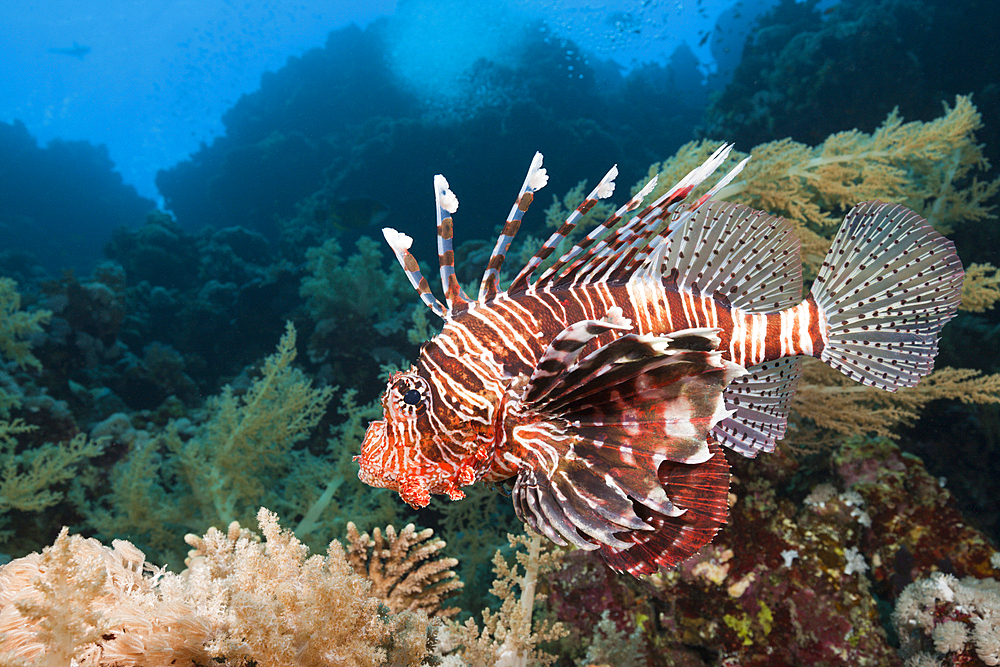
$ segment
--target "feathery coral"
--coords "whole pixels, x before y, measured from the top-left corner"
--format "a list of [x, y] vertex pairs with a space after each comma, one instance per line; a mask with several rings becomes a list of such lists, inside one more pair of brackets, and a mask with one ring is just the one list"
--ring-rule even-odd
[[190, 604], [180, 600], [167, 600], [156, 593], [160, 575], [149, 571], [144, 562], [144, 555], [127, 542], [115, 541], [113, 549], [103, 546], [96, 540], [69, 534], [64, 528], [54, 544], [37, 553], [13, 561], [0, 569], [0, 660], [5, 664], [29, 664], [41, 667], [62, 667], [73, 664], [163, 667], [181, 662], [208, 661], [213, 657], [202, 647], [214, 632], [211, 619], [200, 616]]
[[824, 431], [848, 435], [874, 434], [885, 437], [895, 437], [893, 429], [900, 425], [909, 425], [915, 422], [922, 408], [933, 399], [957, 399], [967, 403], [1000, 403], [1000, 374], [982, 375], [976, 370], [961, 368], [942, 368], [931, 373], [919, 385], [890, 393], [860, 385], [823, 364], [805, 360], [803, 380], [793, 400], [793, 419], [800, 427], [794, 443], [802, 448], [825, 440], [824, 434], [817, 433], [810, 436], [806, 421]]
[[[958, 96], [953, 107], [945, 106], [944, 116], [929, 122], [903, 122], [897, 112], [893, 112], [871, 135], [857, 130], [835, 133], [816, 148], [787, 139], [758, 145], [749, 152], [754, 156], [738, 179], [718, 192], [716, 199], [744, 204], [785, 217], [795, 224], [803, 244], [803, 260], [805, 267], [815, 267], [825, 254], [830, 242], [824, 238], [838, 226], [844, 212], [859, 201], [878, 199], [903, 203], [928, 219], [940, 231], [947, 232], [960, 223], [993, 217], [990, 201], [1000, 190], [1000, 178], [983, 183], [974, 174], [989, 167], [974, 132], [982, 126], [981, 117], [969, 97]], [[685, 144], [672, 159], [651, 166], [650, 175], [659, 173], [658, 185], [652, 196], [657, 197], [714, 150], [719, 141], [702, 141]], [[735, 150], [730, 155], [731, 166], [748, 156]]]
[[[470, 667], [523, 667], [527, 665], [550, 665], [556, 658], [538, 649], [538, 643], [555, 640], [567, 634], [561, 624], [545, 621], [533, 625], [532, 616], [535, 602], [545, 597], [536, 594], [539, 576], [551, 570], [556, 564], [558, 552], [542, 552], [540, 536], [527, 534], [519, 536], [508, 535], [512, 548], [523, 547], [525, 551], [516, 551], [517, 564], [512, 567], [497, 550], [494, 557], [494, 570], [496, 577], [491, 592], [503, 601], [498, 612], [483, 610], [483, 627], [481, 631], [473, 619], [468, 619], [463, 625], [452, 621], [447, 625], [451, 643], [462, 647], [456, 652]], [[520, 597], [515, 591], [520, 588]]]
[[431, 540], [435, 532], [430, 528], [417, 532], [412, 522], [398, 534], [392, 524], [386, 527], [384, 534], [376, 527], [371, 538], [368, 533], [360, 534], [352, 521], [347, 526], [347, 559], [356, 572], [372, 582], [371, 594], [383, 601], [394, 614], [403, 610], [422, 611], [433, 617], [452, 617], [460, 611], [457, 607], [442, 607], [442, 603], [463, 586], [453, 569], [459, 560], [439, 556], [439, 552], [446, 546], [442, 539]]
[[40, 368], [42, 363], [30, 352], [30, 335], [41, 332], [41, 324], [47, 322], [51, 316], [51, 311], [37, 310], [30, 313], [20, 310], [21, 300], [14, 281], [7, 278], [0, 278], [0, 356], [8, 358], [23, 367], [28, 366]]
[[[295, 498], [285, 496], [283, 489], [309, 470], [318, 487], [319, 477], [330, 472], [330, 466], [306, 451], [293, 450], [295, 444], [309, 435], [324, 413], [333, 388], [314, 389], [305, 374], [291, 365], [295, 357], [295, 329], [289, 322], [276, 351], [262, 362], [261, 376], [254, 381], [243, 396], [235, 396], [230, 385], [207, 403], [209, 418], [195, 429], [187, 421], [170, 423], [162, 435], [137, 439], [127, 456], [114, 467], [111, 477], [111, 509], [91, 508], [88, 520], [105, 535], [113, 536], [125, 531], [144, 537], [145, 545], [170, 551], [172, 531], [202, 532], [210, 525], [226, 525], [235, 519], [248, 524], [256, 507], [266, 502], [288, 513], [304, 513], [306, 508], [295, 506]], [[303, 504], [309, 502], [296, 495]]]
[[164, 667], [181, 664], [324, 666], [335, 664], [361, 667], [388, 664], [416, 667], [424, 662], [434, 633], [423, 613], [382, 614], [379, 600], [369, 595], [369, 582], [353, 572], [338, 541], [332, 542], [326, 556], [308, 555], [308, 550], [290, 532], [280, 529], [276, 515], [262, 508], [257, 516], [265, 541], [234, 522], [225, 534], [213, 528], [202, 538], [187, 536], [195, 551], [182, 575], [166, 574], [146, 564], [144, 554], [127, 542], [116, 540], [112, 548], [63, 530], [53, 546], [0, 567], [0, 663], [49, 667], [82, 664], [98, 667]]
[[980, 313], [992, 308], [1000, 298], [1000, 274], [997, 267], [990, 264], [973, 263], [966, 268], [965, 277], [962, 288], [962, 298], [961, 309], [970, 312]]

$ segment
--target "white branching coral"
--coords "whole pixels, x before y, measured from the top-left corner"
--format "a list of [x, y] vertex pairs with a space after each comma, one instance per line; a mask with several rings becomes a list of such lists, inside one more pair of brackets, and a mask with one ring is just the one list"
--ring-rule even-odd
[[904, 656], [910, 658], [908, 664], [922, 655], [932, 660], [930, 652], [936, 652], [937, 657], [946, 657], [950, 664], [963, 664], [976, 658], [988, 665], [1000, 665], [1000, 585], [992, 579], [965, 578], [960, 581], [950, 575], [935, 573], [928, 578], [917, 581], [906, 587], [898, 598], [893, 620], [901, 641], [901, 650]]
[[525, 550], [516, 552], [517, 563], [512, 566], [506, 562], [498, 549], [494, 556], [494, 571], [497, 575], [490, 593], [503, 600], [499, 612], [483, 611], [483, 626], [482, 631], [472, 618], [461, 625], [453, 621], [448, 623], [449, 646], [442, 645], [442, 649], [451, 650], [470, 667], [520, 667], [552, 664], [556, 658], [540, 650], [537, 644], [548, 641], [554, 641], [567, 634], [560, 623], [532, 622], [534, 604], [545, 597], [536, 593], [539, 577], [555, 567], [558, 552], [542, 552], [541, 537], [537, 535], [509, 536], [511, 548], [521, 547]]
[[865, 572], [869, 569], [864, 557], [860, 552], [857, 547], [851, 547], [845, 550], [844, 556], [846, 561], [844, 569], [844, 574], [849, 576], [856, 573], [860, 574]]

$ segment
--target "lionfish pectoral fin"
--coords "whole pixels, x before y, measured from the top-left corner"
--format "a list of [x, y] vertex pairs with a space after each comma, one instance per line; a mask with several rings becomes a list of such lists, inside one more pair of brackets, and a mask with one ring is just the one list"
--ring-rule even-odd
[[[593, 442], [609, 441], [613, 446], [603, 448], [602, 452], [624, 448], [622, 456], [648, 456], [685, 463], [697, 464], [705, 461], [709, 455], [705, 441], [710, 430], [730, 414], [722, 399], [723, 392], [732, 380], [746, 373], [742, 367], [724, 359], [717, 349], [720, 341], [717, 329], [687, 329], [664, 335], [624, 335], [600, 347], [581, 359], [549, 357], [554, 362], [546, 367], [547, 390], [540, 396], [525, 392], [525, 399], [533, 409], [567, 421], [574, 432]], [[616, 467], [633, 464], [626, 460], [621, 464], [613, 458], [607, 462]]]
[[665, 491], [676, 504], [686, 507], [688, 512], [678, 517], [672, 517], [648, 510], [643, 506], [636, 507], [639, 513], [653, 530], [618, 536], [630, 544], [624, 549], [610, 545], [602, 545], [599, 552], [611, 568], [619, 572], [628, 572], [634, 576], [655, 573], [659, 567], [671, 568], [689, 558], [712, 540], [728, 517], [730, 476], [728, 463], [720, 447], [710, 438], [708, 445], [713, 455], [704, 463], [694, 466], [666, 461], [659, 469], [658, 478]]
[[[606, 344], [577, 361], [551, 355], [556, 362], [547, 367], [548, 388], [530, 407], [560, 428], [550, 428], [545, 444], [535, 444], [556, 464], [532, 466], [519, 473], [513, 494], [519, 516], [545, 534], [556, 533], [567, 542], [597, 544], [612, 566], [635, 574], [654, 571], [658, 565], [678, 563], [709, 541], [725, 518], [728, 505], [728, 465], [709, 433], [730, 414], [722, 395], [732, 380], [746, 373], [742, 367], [722, 359], [717, 329], [690, 329], [663, 336], [628, 334]], [[668, 538], [656, 537], [662, 530], [673, 531]], [[703, 468], [706, 482], [698, 486]]]
[[566, 327], [551, 341], [537, 363], [535, 368], [522, 395], [522, 401], [528, 404], [537, 404], [549, 394], [562, 373], [577, 360], [585, 347], [590, 341], [604, 333], [615, 331], [629, 331], [632, 327], [631, 322], [622, 316], [622, 310], [618, 307], [612, 307], [605, 318], [601, 320], [581, 320]]

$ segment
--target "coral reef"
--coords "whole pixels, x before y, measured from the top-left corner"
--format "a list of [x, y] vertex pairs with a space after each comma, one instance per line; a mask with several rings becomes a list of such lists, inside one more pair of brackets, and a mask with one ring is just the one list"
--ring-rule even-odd
[[[980, 65], [997, 59], [996, 34], [998, 18], [982, 0], [958, 4], [941, 0], [846, 0], [823, 12], [820, 2], [781, 0], [752, 30], [730, 84], [707, 108], [702, 133], [708, 136], [725, 136], [741, 145], [753, 145], [786, 137], [810, 144], [820, 143], [826, 136], [852, 126], [869, 132], [896, 105], [906, 116], [928, 121], [935, 115], [939, 100], [959, 94], [973, 94], [987, 109], [992, 160], [997, 157], [997, 93], [995, 82]], [[982, 21], [968, 22], [969, 15], [979, 17]]]
[[102, 666], [201, 664], [341, 665], [372, 666], [387, 664], [414, 666], [424, 664], [435, 635], [425, 616], [411, 613], [383, 614], [378, 599], [368, 596], [369, 583], [352, 570], [339, 543], [331, 542], [326, 556], [308, 556], [307, 549], [289, 532], [281, 529], [274, 514], [262, 508], [257, 517], [265, 541], [233, 522], [225, 534], [213, 528], [203, 537], [187, 536], [193, 550], [183, 574], [167, 573], [146, 563], [144, 554], [128, 542], [116, 540], [112, 548], [63, 530], [52, 547], [0, 567], [0, 659], [6, 664], [29, 664], [52, 667], [79, 664]]
[[5, 185], [0, 194], [0, 227], [5, 242], [0, 252], [0, 272], [25, 280], [58, 275], [68, 269], [87, 274], [102, 260], [101, 250], [108, 237], [117, 227], [134, 227], [141, 224], [146, 214], [157, 206], [154, 201], [138, 195], [134, 187], [124, 184], [108, 155], [107, 148], [84, 141], [52, 140], [42, 149], [20, 121], [10, 123], [0, 122], [0, 181]]
[[899, 596], [893, 615], [894, 626], [901, 639], [901, 651], [907, 658], [908, 667], [923, 664], [937, 663], [937, 658], [942, 658], [951, 664], [972, 666], [1000, 664], [1000, 585], [993, 579], [977, 579], [969, 576], [960, 581], [953, 576], [939, 572], [908, 585]]
[[[384, 23], [332, 33], [326, 46], [293, 58], [226, 114], [226, 134], [159, 176], [171, 212], [145, 215], [147, 205], [102, 176], [100, 188], [120, 209], [95, 223], [91, 193], [70, 194], [52, 229], [87, 224], [89, 251], [110, 237], [104, 265], [58, 277], [25, 254], [1, 251], [0, 282], [0, 539], [13, 561], [0, 569], [0, 664], [381, 664], [722, 666], [996, 664], [997, 601], [1000, 433], [1000, 285], [995, 210], [1000, 181], [987, 159], [996, 148], [996, 89], [982, 80], [987, 67], [965, 68], [945, 87], [932, 62], [964, 57], [927, 38], [929, 21], [954, 20], [956, 10], [940, 0], [849, 1], [820, 16], [814, 2], [783, 2], [755, 35], [735, 81], [701, 120], [707, 87], [690, 52], [679, 51], [667, 67], [647, 63], [625, 76], [540, 24], [513, 40], [509, 62], [480, 61], [467, 75], [467, 103], [418, 100], [390, 74]], [[376, 234], [382, 222], [413, 230], [412, 216], [433, 215], [421, 173], [448, 171], [468, 180], [462, 206], [472, 224], [456, 242], [456, 271], [463, 285], [475, 279], [491, 248], [491, 225], [503, 221], [492, 183], [513, 183], [534, 149], [580, 173], [598, 173], [618, 161], [623, 180], [657, 172], [661, 192], [718, 145], [717, 140], [683, 143], [700, 120], [704, 133], [734, 140], [754, 158], [721, 197], [787, 216], [803, 238], [808, 280], [848, 206], [874, 197], [903, 202], [954, 238], [967, 268], [962, 314], [944, 331], [938, 370], [916, 388], [887, 395], [850, 383], [819, 364], [807, 364], [787, 437], [774, 454], [733, 462], [731, 518], [714, 543], [679, 568], [642, 581], [618, 577], [590, 552], [554, 552], [537, 536], [505, 538], [522, 530], [509, 504], [491, 488], [476, 488], [460, 504], [437, 500], [417, 516], [391, 493], [361, 486], [354, 461], [366, 423], [381, 416], [376, 398], [386, 373], [405, 364], [434, 331]], [[561, 168], [549, 188], [559, 194], [545, 214], [524, 220], [528, 256], [589, 190]], [[82, 162], [110, 174], [100, 149], [60, 142], [41, 152], [16, 124], [0, 130], [33, 164]], [[51, 210], [30, 196], [16, 212], [0, 200], [0, 229], [27, 233]], [[962, 33], [978, 41], [997, 18], [976, 0], [984, 19]], [[604, 201], [591, 210], [568, 244], [610, 211]], [[430, 255], [430, 235], [415, 239], [417, 254]], [[875, 43], [888, 54], [874, 63], [865, 59]], [[67, 179], [48, 173], [47, 192]], [[36, 254], [54, 246], [32, 241]], [[241, 526], [259, 525], [263, 539]]]
[[109, 473], [110, 494], [88, 507], [88, 523], [103, 536], [113, 537], [128, 534], [148, 549], [167, 549], [178, 531], [201, 532], [211, 525], [227, 525], [233, 521], [248, 522], [261, 504], [267, 503], [292, 516], [305, 514], [309, 496], [286, 496], [285, 489], [303, 475], [317, 481], [330, 467], [304, 449], [294, 450], [295, 444], [307, 437], [322, 417], [333, 392], [331, 387], [314, 388], [302, 372], [291, 365], [295, 355], [295, 329], [289, 322], [275, 353], [265, 359], [259, 375], [239, 397], [230, 385], [206, 404], [207, 414], [203, 422], [195, 427], [188, 419], [173, 420], [158, 434], [146, 432], [134, 434], [128, 451]]

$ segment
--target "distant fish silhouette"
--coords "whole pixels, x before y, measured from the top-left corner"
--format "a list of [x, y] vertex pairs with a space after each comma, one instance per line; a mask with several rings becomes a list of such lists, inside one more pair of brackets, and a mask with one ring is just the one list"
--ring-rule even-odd
[[72, 48], [51, 48], [47, 50], [50, 53], [77, 57], [82, 60], [91, 50], [91, 48], [87, 46], [81, 45], [74, 41]]
[[362, 229], [372, 226], [380, 225], [389, 214], [389, 207], [378, 201], [364, 197], [357, 198], [341, 198], [330, 203], [330, 208], [334, 224], [341, 229]]

